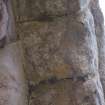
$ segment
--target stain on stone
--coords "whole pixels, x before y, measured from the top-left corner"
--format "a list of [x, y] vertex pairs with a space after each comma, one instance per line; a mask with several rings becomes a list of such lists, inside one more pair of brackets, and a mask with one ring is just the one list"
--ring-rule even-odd
[[48, 83], [53, 84], [57, 82], [57, 78], [55, 77], [50, 77], [52, 78], [48, 79]]
[[85, 75], [81, 76], [77, 76], [77, 81], [79, 81], [86, 82], [84, 81], [88, 80], [88, 75]]
[[4, 48], [6, 43], [6, 36], [5, 36], [1, 39], [0, 40], [0, 48]]
[[89, 101], [90, 97], [91, 96], [86, 96], [85, 98], [84, 96], [84, 101], [87, 102]]
[[45, 13], [44, 13], [39, 17], [38, 16], [37, 21], [45, 21], [49, 22], [53, 21], [53, 16], [48, 15]]

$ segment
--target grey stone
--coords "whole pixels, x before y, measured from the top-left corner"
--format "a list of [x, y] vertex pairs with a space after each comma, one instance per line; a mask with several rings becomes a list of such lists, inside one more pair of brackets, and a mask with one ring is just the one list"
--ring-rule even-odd
[[[8, 31], [5, 33], [9, 32], [8, 37], [4, 46], [0, 50], [0, 105], [105, 105], [104, 94], [105, 89], [104, 78], [104, 53], [105, 55], [104, 46], [104, 32], [103, 19], [102, 14], [100, 10], [98, 0], [62, 0], [17, 0], [12, 0], [12, 8], [11, 7], [11, 3], [6, 5], [9, 10], [8, 15], [10, 18]], [[1, 47], [4, 43], [2, 39], [0, 45]], [[16, 34], [14, 33], [16, 26]], [[12, 14], [12, 9], [13, 9], [14, 14]], [[5, 20], [6, 24], [7, 27], [7, 22]], [[15, 22], [13, 19], [14, 16]]]
[[26, 101], [25, 103], [27, 95], [26, 91], [27, 87], [24, 73], [23, 69], [23, 65], [24, 59], [22, 53], [23, 53], [22, 50], [21, 44], [20, 42], [16, 42], [6, 46], [5, 48], [0, 50], [0, 105], [25, 105]]
[[7, 34], [8, 20], [8, 15], [7, 8], [4, 2], [2, 1], [4, 0], [1, 0], [0, 3], [0, 40], [2, 40]]
[[103, 15], [100, 9], [99, 4], [97, 0], [95, 0], [96, 2], [97, 3], [92, 2], [91, 5], [91, 10], [94, 17], [95, 27], [95, 31], [97, 39], [98, 49], [98, 51], [99, 55], [98, 53], [99, 59], [99, 71], [102, 84], [104, 91], [104, 95], [105, 93], [105, 33], [104, 29], [105, 31], [104, 26], [104, 22]]
[[[69, 5], [71, 4], [66, 5], [66, 9], [67, 15], [63, 16], [52, 17], [53, 19], [49, 21], [50, 20], [46, 20], [40, 21], [37, 18], [33, 21], [28, 21], [24, 22], [24, 18], [19, 24], [18, 22], [17, 31], [20, 36], [20, 40], [22, 40], [22, 44], [24, 49], [24, 53], [26, 60], [26, 73], [29, 80], [29, 103], [32, 105], [36, 104], [39, 105], [48, 105], [51, 103], [57, 105], [61, 104], [62, 105], [70, 105], [68, 104], [74, 105], [72, 104], [79, 105], [100, 105], [104, 105], [105, 103], [104, 102], [103, 89], [101, 85], [99, 73], [98, 62], [98, 52], [97, 39], [95, 29], [94, 18], [95, 18], [91, 12], [89, 7], [90, 5], [89, 1], [84, 2], [76, 1], [78, 2], [74, 2], [74, 6]], [[58, 86], [56, 87], [60, 88], [58, 84], [61, 82], [62, 86], [65, 86], [64, 80], [67, 83], [65, 88], [65, 91], [61, 91], [58, 93], [55, 87], [53, 90], [53, 86]], [[50, 98], [51, 97], [56, 97], [56, 93], [57, 94], [61, 94], [56, 99]], [[48, 10], [52, 9], [50, 5]], [[39, 94], [36, 93], [37, 89], [38, 89]], [[70, 98], [70, 100], [67, 99], [66, 96]], [[67, 86], [70, 90], [68, 92]], [[49, 97], [47, 100], [46, 101], [46, 97]], [[75, 8], [74, 10], [75, 4], [77, 8]], [[53, 16], [56, 14], [50, 14]], [[53, 91], [55, 93], [52, 93], [52, 89]], [[52, 94], [55, 94], [55, 95], [52, 96]], [[44, 93], [42, 92], [40, 91], [44, 91]], [[72, 93], [73, 91], [73, 95], [71, 95]], [[61, 100], [63, 101], [58, 101]]]

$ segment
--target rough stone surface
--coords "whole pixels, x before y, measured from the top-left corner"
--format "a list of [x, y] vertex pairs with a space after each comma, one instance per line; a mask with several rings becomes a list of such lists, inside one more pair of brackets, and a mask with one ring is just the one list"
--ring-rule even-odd
[[2, 1], [4, 0], [1, 0], [0, 3], [0, 47], [3, 47], [5, 43], [6, 34], [7, 34], [8, 20], [8, 15], [7, 8], [4, 2]]
[[20, 42], [16, 42], [6, 46], [5, 48], [0, 50], [0, 105], [23, 105], [25, 104], [24, 100], [25, 100], [27, 94], [25, 94], [26, 86], [25, 78], [24, 78], [25, 76], [23, 70], [23, 66], [22, 61], [23, 63], [22, 51], [21, 44]]
[[[100, 82], [99, 71], [99, 64], [98, 59], [100, 59], [98, 55], [98, 50], [96, 33], [95, 28], [96, 23], [94, 23], [95, 17], [93, 12], [91, 8], [89, 8], [93, 2], [91, 1], [87, 1], [83, 2], [82, 0], [74, 1], [66, 1], [62, 2], [58, 0], [52, 3], [52, 1], [47, 0], [43, 2], [37, 1], [32, 1], [31, 7], [33, 4], [36, 9], [36, 3], [40, 10], [34, 13], [38, 13], [40, 14], [35, 14], [30, 12], [31, 15], [27, 12], [29, 20], [26, 21], [24, 17], [21, 19], [21, 14], [19, 19], [16, 18], [18, 23], [17, 28], [17, 32], [22, 40], [22, 44], [24, 47], [24, 53], [26, 60], [26, 71], [29, 82], [29, 93], [30, 98], [29, 103], [33, 105], [36, 104], [40, 105], [43, 104], [47, 105], [51, 104], [60, 105], [58, 104], [65, 105], [73, 104], [76, 105], [99, 105], [104, 104], [103, 90]], [[43, 19], [43, 14], [39, 12], [42, 10], [46, 12], [44, 12], [45, 15]], [[55, 2], [60, 2], [57, 4], [54, 6]], [[37, 88], [39, 94], [37, 97]], [[61, 91], [58, 92], [58, 87]], [[38, 20], [36, 17], [33, 16], [38, 16]], [[46, 101], [46, 97], [50, 97], [47, 99]], [[26, 1], [26, 5], [27, 3], [29, 1]], [[62, 90], [63, 86], [64, 90]], [[46, 6], [51, 5], [48, 7]], [[72, 2], [72, 6], [71, 3], [69, 3]], [[32, 10], [38, 10], [34, 9]], [[62, 11], [62, 16], [61, 14]]]
[[[12, 8], [10, 8], [11, 4], [6, 5], [9, 10], [8, 15], [10, 18], [8, 31], [4, 31], [8, 33], [9, 43], [6, 43], [5, 47], [0, 49], [0, 94], [0, 105], [105, 105], [104, 98], [105, 84], [104, 77], [105, 76], [104, 69], [105, 55], [104, 46], [105, 44], [103, 20], [102, 14], [100, 10], [98, 0], [37, 0], [12, 0]], [[16, 34], [13, 34], [15, 31], [14, 25], [16, 28]], [[11, 10], [13, 8], [14, 16], [13, 15]], [[13, 16], [15, 19], [15, 24], [13, 18]], [[8, 40], [2, 39], [7, 42]]]
[[[25, 105], [27, 96], [27, 94], [26, 92], [27, 88], [25, 76], [23, 69], [23, 61], [24, 63], [23, 50], [21, 44], [21, 42], [17, 40], [18, 41], [14, 42], [13, 41], [9, 44], [7, 43], [10, 36], [9, 36], [8, 32], [10, 32], [10, 27], [11, 27], [9, 23], [10, 22], [9, 19], [10, 15], [7, 9], [7, 2], [3, 0], [4, 1], [0, 0], [0, 32], [0, 105]], [[11, 33], [13, 36], [12, 30]]]
[[[77, 1], [71, 0], [46, 0], [42, 1], [44, 0], [17, 0], [19, 1], [15, 0], [11, 3], [13, 3], [14, 11], [16, 16], [16, 20], [19, 21], [24, 21], [35, 20], [39, 21], [37, 20], [41, 21], [39, 20], [44, 21], [42, 20], [46, 21], [44, 20], [48, 21], [48, 20], [53, 18], [56, 17], [61, 17], [67, 15], [68, 13], [68, 11], [70, 15], [71, 13], [71, 16], [75, 15], [80, 11], [81, 11], [86, 8], [87, 8], [88, 5], [90, 0], [86, 0], [85, 2], [82, 0], [75, 0]], [[69, 11], [68, 10], [67, 8], [69, 7]]]
[[92, 2], [91, 5], [91, 10], [94, 17], [95, 25], [95, 29], [97, 40], [98, 46], [99, 60], [99, 70], [100, 76], [102, 83], [104, 91], [104, 95], [105, 93], [105, 36], [104, 25], [104, 21], [102, 13], [99, 7], [99, 4], [97, 0], [96, 1], [96, 3]]

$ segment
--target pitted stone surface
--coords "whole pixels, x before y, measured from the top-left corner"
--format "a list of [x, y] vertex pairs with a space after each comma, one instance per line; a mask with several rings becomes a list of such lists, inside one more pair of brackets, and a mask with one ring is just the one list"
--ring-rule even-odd
[[[41, 0], [17, 0], [19, 1], [14, 0], [13, 2], [14, 8], [16, 19], [18, 21], [27, 21], [32, 20], [30, 21], [34, 20], [45, 21], [50, 20], [55, 17], [55, 18], [58, 17], [66, 16], [68, 14], [72, 16], [74, 15], [75, 16], [81, 11], [85, 9], [85, 7], [86, 9], [88, 5], [90, 0], [85, 0], [85, 2], [82, 0], [75, 0], [77, 1], [71, 0], [43, 0], [45, 1]], [[68, 9], [69, 7], [69, 11]]]
[[[6, 43], [0, 50], [0, 96], [0, 105], [105, 105], [104, 94], [103, 90], [104, 86], [104, 45], [104, 39], [103, 18], [100, 10], [98, 4], [98, 0], [43, 0], [12, 0], [12, 6], [15, 18], [15, 23], [13, 22], [14, 25], [16, 25], [16, 38], [15, 34], [7, 37], [10, 39], [10, 43]], [[12, 19], [9, 24], [12, 30]], [[13, 38], [16, 40], [11, 40]], [[101, 81], [99, 80], [101, 76]], [[100, 84], [102, 80], [102, 85]]]
[[[43, 105], [41, 104], [47, 105], [51, 104], [60, 105], [58, 104], [65, 105], [70, 105], [68, 104], [75, 105], [102, 105], [100, 104], [105, 105], [104, 101], [103, 90], [100, 81], [99, 73], [98, 68], [98, 52], [97, 39], [95, 29], [94, 17], [90, 10], [89, 5], [90, 7], [89, 1], [87, 1], [83, 2], [78, 0], [77, 2], [74, 2], [74, 5], [69, 4], [71, 1], [68, 2], [68, 6], [66, 3], [66, 9], [67, 15], [63, 16], [52, 17], [50, 21], [47, 17], [46, 20], [40, 20], [40, 21], [36, 18], [35, 20], [31, 21], [24, 21], [24, 18], [20, 23], [18, 20], [17, 28], [17, 32], [20, 37], [24, 49], [24, 53], [26, 60], [26, 74], [28, 78], [29, 84], [29, 103], [32, 105], [36, 104], [39, 105]], [[65, 89], [58, 92], [56, 88], [55, 87], [59, 88], [60, 90], [59, 83], [61, 83], [61, 87], [66, 85], [66, 87], [63, 87]], [[50, 6], [48, 10], [52, 13], [50, 10], [53, 6]], [[55, 16], [55, 14], [51, 14], [50, 15], [54, 16]], [[75, 4], [77, 8], [73, 9], [75, 6]], [[38, 92], [40, 94], [37, 94], [37, 90]], [[46, 100], [46, 97], [50, 97], [48, 98]], [[51, 3], [51, 5], [53, 5], [53, 3]], [[69, 88], [70, 90], [67, 89]], [[50, 0], [49, 3], [50, 4]]]

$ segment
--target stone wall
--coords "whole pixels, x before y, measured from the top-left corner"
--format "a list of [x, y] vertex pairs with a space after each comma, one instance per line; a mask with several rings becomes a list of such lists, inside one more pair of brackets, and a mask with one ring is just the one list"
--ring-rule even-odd
[[[14, 103], [13, 99], [13, 105], [57, 105], [105, 105], [104, 99], [104, 95], [103, 88], [105, 92], [104, 70], [105, 54], [104, 47], [105, 43], [104, 39], [104, 32], [103, 17], [98, 4], [98, 0], [52, 0], [12, 0], [12, 7], [14, 15], [8, 15], [15, 18], [15, 22], [10, 22], [9, 27], [15, 24], [16, 28], [16, 34], [15, 34], [8, 38], [11, 39], [5, 46], [7, 47], [1, 49], [1, 53], [2, 59], [15, 59], [16, 63], [13, 61], [15, 63], [9, 64], [5, 61], [3, 65], [10, 65], [15, 68], [11, 73], [17, 72], [15, 73], [17, 76], [17, 81], [21, 82], [18, 89], [23, 89], [20, 92], [20, 99], [18, 94], [13, 92], [12, 97], [16, 94], [16, 99], [20, 100]], [[2, 53], [5, 49], [8, 49], [4, 52], [10, 51], [11, 56], [7, 57], [5, 53]], [[11, 48], [8, 50], [9, 46], [14, 46]], [[11, 52], [13, 49], [13, 55]], [[6, 66], [8, 72], [8, 66]], [[3, 61], [1, 58], [1, 62]]]

